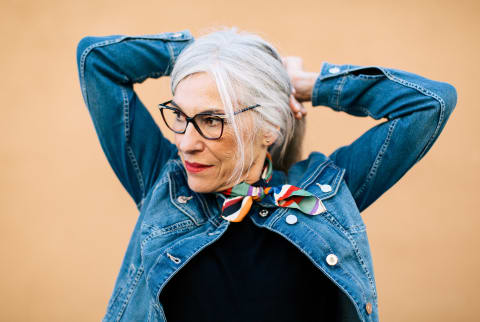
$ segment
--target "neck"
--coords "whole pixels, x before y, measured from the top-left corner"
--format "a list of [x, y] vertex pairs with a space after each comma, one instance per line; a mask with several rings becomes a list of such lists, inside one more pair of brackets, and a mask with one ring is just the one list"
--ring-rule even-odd
[[[261, 177], [263, 170], [265, 162], [266, 155], [266, 151], [264, 152], [259, 154], [255, 159], [255, 160], [250, 168], [244, 172], [239, 182], [237, 183], [245, 182], [248, 184], [252, 184], [258, 181]], [[236, 184], [231, 184], [218, 189], [217, 188], [216, 192], [220, 192], [228, 189], [233, 187]]]
[[264, 167], [265, 163], [266, 153], [263, 153], [257, 158], [256, 159], [246, 174], [246, 177], [240, 182], [245, 182], [249, 184], [252, 184], [258, 181], [261, 177]]
[[[241, 178], [237, 183], [245, 182], [250, 185], [258, 181], [261, 177], [264, 168], [266, 156], [266, 151], [259, 154], [255, 159], [255, 160], [250, 168], [244, 172]], [[217, 188], [214, 192], [218, 193], [226, 190], [236, 185], [234, 184], [230, 184]]]
[[261, 177], [263, 173], [263, 171], [266, 165], [266, 161], [270, 161], [269, 162], [267, 166], [269, 167], [271, 166], [270, 164], [271, 160], [267, 160], [267, 158], [271, 159], [267, 156], [267, 151], [265, 151], [259, 154], [248, 171], [245, 175], [245, 178], [240, 182], [245, 182], [249, 184], [252, 184], [258, 181]]

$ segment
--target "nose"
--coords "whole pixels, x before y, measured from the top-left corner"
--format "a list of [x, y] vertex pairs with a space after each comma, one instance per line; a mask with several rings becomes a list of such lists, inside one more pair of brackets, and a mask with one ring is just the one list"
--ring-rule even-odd
[[203, 138], [200, 134], [196, 129], [192, 123], [189, 123], [184, 134], [176, 134], [177, 138], [177, 148], [183, 153], [192, 153], [201, 151], [204, 149], [204, 145]]

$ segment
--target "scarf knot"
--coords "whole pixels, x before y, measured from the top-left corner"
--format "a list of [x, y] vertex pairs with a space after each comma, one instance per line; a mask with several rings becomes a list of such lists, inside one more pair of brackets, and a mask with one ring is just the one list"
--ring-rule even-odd
[[222, 208], [222, 218], [228, 221], [235, 222], [239, 222], [243, 220], [250, 210], [253, 202], [261, 201], [279, 207], [295, 208], [309, 215], [318, 215], [326, 210], [321, 200], [309, 192], [292, 185], [286, 184], [279, 186], [268, 186], [268, 183], [272, 177], [273, 169], [271, 156], [268, 152], [260, 180], [256, 183], [260, 186], [251, 185], [245, 182], [242, 182], [230, 188], [220, 192], [227, 197], [224, 202]]

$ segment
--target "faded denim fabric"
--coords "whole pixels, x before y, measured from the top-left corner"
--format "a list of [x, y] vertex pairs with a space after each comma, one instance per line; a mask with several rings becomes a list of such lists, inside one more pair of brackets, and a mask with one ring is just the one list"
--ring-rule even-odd
[[[293, 165], [288, 174], [275, 170], [271, 184], [291, 183], [309, 191], [321, 199], [327, 211], [317, 216], [309, 216], [290, 208], [269, 208], [261, 203], [254, 205], [251, 219], [257, 225], [285, 237], [312, 261], [316, 267], [346, 293], [358, 312], [359, 321], [378, 321], [377, 295], [371, 256], [365, 226], [360, 214], [396, 182], [427, 153], [443, 129], [456, 104], [456, 88], [446, 83], [434, 81], [403, 71], [375, 66], [339, 65], [324, 63], [314, 87], [312, 101], [313, 106], [322, 105], [357, 116], [368, 116], [385, 121], [371, 128], [349, 145], [340, 147], [328, 156], [318, 152], [311, 153], [308, 158]], [[113, 170], [136, 204], [139, 214], [104, 317], [104, 321], [166, 321], [159, 295], [166, 284], [192, 257], [220, 238], [230, 223], [219, 217], [221, 201], [216, 194], [198, 194], [189, 189], [184, 168], [174, 145], [163, 137], [152, 117], [133, 90], [133, 84], [142, 82], [149, 77], [156, 78], [169, 75], [180, 52], [194, 40], [189, 30], [177, 32], [138, 36], [84, 37], [77, 46], [77, 61], [82, 94], [91, 117], [102, 148]], [[285, 217], [292, 214], [299, 218], [295, 224], [286, 223]], [[326, 257], [333, 253], [339, 261], [334, 263]], [[259, 216], [260, 210], [269, 210], [268, 216]], [[207, 297], [211, 290], [204, 290]]]

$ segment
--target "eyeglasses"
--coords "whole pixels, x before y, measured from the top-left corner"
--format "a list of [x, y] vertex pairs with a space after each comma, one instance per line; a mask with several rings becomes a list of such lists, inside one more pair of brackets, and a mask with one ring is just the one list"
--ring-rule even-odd
[[[205, 139], [212, 140], [217, 140], [222, 136], [225, 122], [229, 123], [226, 115], [212, 112], [201, 112], [192, 117], [189, 117], [179, 109], [179, 107], [171, 100], [158, 105], [163, 119], [169, 129], [178, 134], [184, 134], [189, 123], [191, 122], [195, 128]], [[259, 106], [259, 103], [234, 112], [234, 115], [250, 110]]]

